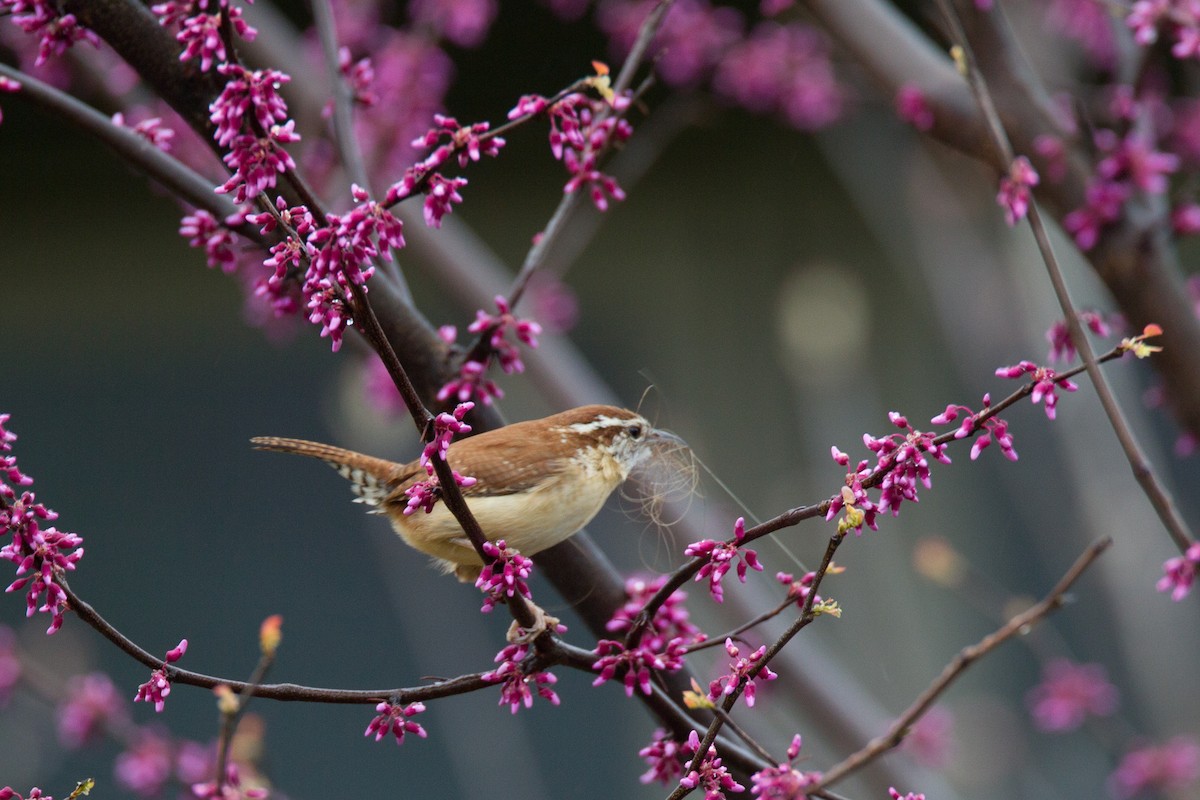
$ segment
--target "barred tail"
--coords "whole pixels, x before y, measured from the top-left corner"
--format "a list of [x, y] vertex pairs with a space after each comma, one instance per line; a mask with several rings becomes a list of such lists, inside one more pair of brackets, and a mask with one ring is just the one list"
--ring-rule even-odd
[[357, 497], [356, 501], [372, 506], [378, 506], [389, 495], [400, 466], [393, 462], [325, 444], [303, 440], [274, 437], [255, 437], [250, 440], [256, 449], [295, 454], [319, 459], [330, 465], [344, 478], [351, 482], [352, 490]]

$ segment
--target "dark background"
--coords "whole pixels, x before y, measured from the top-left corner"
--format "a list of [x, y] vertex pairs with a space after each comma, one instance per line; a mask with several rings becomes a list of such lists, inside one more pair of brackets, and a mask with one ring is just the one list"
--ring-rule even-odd
[[[246, 440], [262, 434], [309, 437], [405, 459], [416, 453], [406, 420], [383, 418], [363, 401], [354, 347], [334, 356], [311, 328], [281, 343], [244, 324], [241, 287], [205, 265], [177, 234], [177, 209], [92, 142], [5, 95], [0, 140], [0, 311], [7, 347], [0, 411], [11, 413], [17, 454], [40, 499], [60, 513], [59, 527], [83, 535], [87, 554], [71, 585], [133, 639], [157, 654], [189, 638], [185, 667], [241, 679], [254, 667], [258, 623], [270, 613], [284, 615], [284, 640], [272, 679], [327, 687], [384, 688], [485, 669], [502, 643], [505, 614], [477, 615], [477, 591], [441, 578], [350, 499], [341, 479], [317, 463], [251, 451]], [[886, 411], [901, 410], [919, 427], [948, 404], [1007, 392], [994, 367], [1044, 357], [1042, 333], [1059, 315], [1025, 229], [1003, 229], [988, 176], [954, 155], [922, 146], [880, 99], [860, 90], [853, 118], [816, 137], [709, 104], [700, 124], [667, 143], [645, 177], [611, 213], [567, 277], [582, 311], [570, 338], [623, 400], [680, 434], [755, 514], [765, 517], [836, 493], [844, 472], [827, 457], [832, 443], [859, 459], [861, 432], [887, 433]], [[1042, 595], [1088, 543], [1109, 534], [1118, 541], [1047, 628], [978, 664], [944, 700], [956, 716], [955, 753], [943, 774], [903, 788], [948, 796], [1096, 796], [1118, 744], [1135, 734], [1161, 739], [1191, 729], [1200, 714], [1193, 669], [1200, 646], [1194, 597], [1178, 605], [1153, 590], [1171, 546], [1132, 480], [1089, 387], [1062, 399], [1058, 422], [1026, 403], [1008, 413], [1021, 461], [1009, 464], [993, 447], [975, 464], [959, 446], [919, 505], [842, 548], [847, 571], [825, 587], [847, 612], [811, 627], [747, 721], [780, 755], [795, 731], [805, 734], [806, 769], [826, 768], [846, 753], [823, 738], [823, 721], [790, 702], [789, 682], [801, 678], [836, 696], [866, 687], [872, 733], [905, 707], [957, 651], [999, 624], [954, 594], [918, 579], [909, 558], [919, 536], [946, 536], [1004, 596]], [[256, 702], [267, 727], [266, 767], [279, 791], [293, 797], [663, 797], [636, 781], [653, 724], [614, 684], [592, 690], [589, 676], [559, 669], [561, 708], [541, 702], [513, 717], [490, 692], [436, 702], [420, 718], [430, 738], [377, 744], [362, 737], [371, 709]], [[520, 93], [552, 90], [583, 73], [603, 47], [584, 24], [548, 37], [545, 12], [506, 9], [486, 47], [462, 55], [450, 111], [461, 119], [500, 119]], [[470, 168], [467, 200], [453, 215], [473, 228], [506, 264], [515, 267], [557, 203], [564, 177], [546, 152], [541, 128], [516, 134], [502, 159]], [[66, 753], [54, 743], [53, 715], [45, 702], [20, 693], [0, 717], [0, 783], [65, 794], [77, 779], [95, 775], [100, 797], [121, 795], [111, 783], [112, 745]], [[1039, 652], [1103, 662], [1123, 694], [1119, 717], [1087, 733], [1056, 737], [1031, 731], [1022, 698], [1039, 676]], [[147, 673], [73, 618], [48, 640], [44, 614], [24, 623], [22, 598], [8, 597], [0, 615], [51, 679], [99, 668], [131, 697]], [[1139, 395], [1151, 379], [1145, 367], [1122, 361], [1108, 369], [1144, 441], [1189, 518], [1196, 519], [1197, 464], [1171, 456], [1172, 426], [1142, 409]], [[683, 548], [615, 500], [591, 528], [603, 548], [626, 571], [666, 571]], [[179, 686], [161, 716], [139, 703], [133, 717], [200, 741], [216, 733], [214, 701], [206, 692]], [[801, 571], [772, 545], [761, 547], [768, 571], [718, 609], [698, 590], [691, 605], [712, 634], [751, 614], [736, 599], [767, 596], [775, 570]], [[436, 324], [471, 319], [417, 263], [403, 263], [421, 307]], [[694, 522], [716, 539], [728, 534], [735, 507], [711, 482], [691, 505]], [[504, 414], [518, 420], [554, 410], [527, 385], [508, 379]], [[794, 553], [815, 564], [831, 528], [813, 522], [782, 534]], [[1080, 305], [1108, 305], [1089, 273], [1072, 265]], [[534, 594], [551, 612], [564, 612], [550, 588], [538, 584]], [[592, 644], [576, 622], [570, 641]]]

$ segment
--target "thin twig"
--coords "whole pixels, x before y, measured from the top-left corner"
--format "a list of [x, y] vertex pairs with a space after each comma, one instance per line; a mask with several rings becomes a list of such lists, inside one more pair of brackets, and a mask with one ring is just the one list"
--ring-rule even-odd
[[1067, 602], [1067, 592], [1077, 580], [1113, 542], [1107, 537], [1088, 547], [1044, 599], [1024, 612], [1012, 618], [1004, 625], [975, 644], [962, 649], [935, 680], [889, 728], [887, 732], [873, 740], [864, 747], [824, 773], [815, 790], [834, 784], [862, 768], [901, 742], [916, 722], [969, 666], [1015, 635], [1023, 633]]
[[[1097, 359], [1070, 296], [1070, 292], [1051, 243], [1036, 199], [1030, 196], [1028, 218], [1037, 245], [1068, 327], [1072, 342], [1078, 352], [1103, 408], [1137, 481], [1180, 551], [1186, 551], [1194, 539], [1171, 495], [1160, 481], [1131, 428], [1107, 380], [1099, 368]], [[1013, 162], [1014, 154], [1009, 138], [997, 111], [991, 94], [957, 14], [948, 0], [938, 0], [939, 7], [950, 29], [951, 37], [961, 49], [967, 68], [967, 78], [983, 113], [990, 135], [1008, 163]]]

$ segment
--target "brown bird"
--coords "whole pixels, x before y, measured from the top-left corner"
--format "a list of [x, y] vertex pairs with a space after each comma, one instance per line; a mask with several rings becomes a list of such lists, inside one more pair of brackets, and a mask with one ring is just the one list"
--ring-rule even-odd
[[[574, 535], [594, 517], [613, 490], [663, 445], [679, 448], [686, 446], [674, 435], [655, 429], [645, 418], [629, 410], [603, 405], [591, 405], [571, 409], [542, 419], [520, 422], [451, 442], [447, 455], [448, 466], [462, 475], [477, 479], [473, 485], [461, 488], [468, 505], [488, 540], [502, 540], [525, 555], [532, 555]], [[324, 460], [350, 481], [358, 500], [388, 515], [396, 532], [412, 547], [433, 557], [446, 572], [454, 572], [463, 582], [476, 579], [483, 563], [456, 519], [440, 501], [429, 514], [419, 509], [408, 515], [406, 489], [429, 476], [418, 461], [400, 464], [321, 443], [273, 437], [258, 437], [250, 440], [259, 449], [299, 454]]]

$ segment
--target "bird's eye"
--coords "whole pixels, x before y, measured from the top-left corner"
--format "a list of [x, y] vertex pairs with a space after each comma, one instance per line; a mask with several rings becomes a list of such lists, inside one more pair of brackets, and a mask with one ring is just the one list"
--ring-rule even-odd
[[636, 425], [629, 428], [629, 436], [635, 440], [641, 438], [642, 434], [642, 428], [640, 425]]

